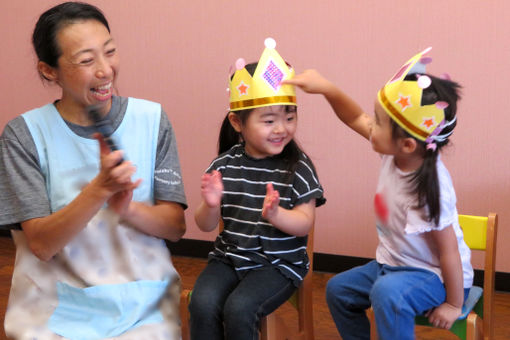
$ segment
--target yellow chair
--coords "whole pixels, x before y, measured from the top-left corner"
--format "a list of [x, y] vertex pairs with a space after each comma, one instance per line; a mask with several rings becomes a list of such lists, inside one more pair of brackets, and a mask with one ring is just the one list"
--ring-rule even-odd
[[[493, 340], [493, 317], [495, 282], [495, 264], [498, 220], [496, 213], [490, 213], [487, 217], [459, 215], [459, 223], [463, 231], [465, 241], [469, 248], [473, 250], [485, 251], [484, 276], [483, 290], [481, 287], [473, 286], [462, 308], [462, 314], [449, 330], [463, 340]], [[377, 333], [375, 319], [372, 307], [366, 312], [371, 324], [371, 339], [377, 339]], [[433, 327], [425, 316], [417, 316], [414, 322], [418, 325]]]
[[[312, 279], [313, 259], [313, 234], [314, 228], [313, 226], [308, 236], [307, 252], [310, 262], [310, 268], [309, 272], [305, 277], [300, 287], [298, 288], [287, 302], [294, 306], [298, 314], [298, 323], [297, 332], [292, 332], [276, 313], [276, 311], [261, 319], [260, 326], [260, 340], [314, 340], [313, 319]], [[189, 317], [188, 305], [191, 297], [192, 290], [186, 289], [181, 292], [180, 308], [182, 340], [190, 340]], [[220, 233], [223, 228], [222, 222], [220, 224]]]

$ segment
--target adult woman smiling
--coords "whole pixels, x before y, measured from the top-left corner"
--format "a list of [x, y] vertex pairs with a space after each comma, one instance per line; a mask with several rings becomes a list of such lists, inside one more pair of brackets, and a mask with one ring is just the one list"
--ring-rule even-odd
[[[11, 291], [5, 321], [5, 329], [8, 336], [17, 339], [52, 339], [67, 338], [96, 339], [110, 337], [129, 338], [176, 339], [180, 337], [177, 308], [179, 288], [179, 278], [172, 264], [163, 239], [175, 241], [181, 238], [186, 228], [183, 211], [186, 205], [173, 129], [165, 113], [159, 104], [139, 99], [114, 96], [113, 91], [119, 68], [118, 52], [107, 21], [99, 9], [86, 3], [68, 2], [53, 7], [41, 15], [35, 27], [32, 40], [38, 59], [37, 68], [42, 78], [61, 87], [61, 98], [52, 103], [25, 113], [8, 123], [0, 139], [0, 157], [4, 165], [0, 170], [0, 200], [1, 204], [0, 225], [20, 224], [21, 230], [12, 230], [17, 252]], [[102, 137], [94, 133], [95, 127], [86, 110], [93, 104], [103, 120], [111, 122], [112, 136], [123, 151], [110, 151]]]

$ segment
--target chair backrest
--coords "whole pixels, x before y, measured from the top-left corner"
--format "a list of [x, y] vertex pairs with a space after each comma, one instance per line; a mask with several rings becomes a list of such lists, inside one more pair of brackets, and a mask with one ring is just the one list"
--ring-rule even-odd
[[480, 250], [485, 252], [484, 266], [483, 303], [483, 325], [484, 333], [490, 333], [489, 338], [493, 337], [492, 319], [494, 306], [493, 302], [494, 298], [495, 276], [495, 265], [498, 219], [496, 213], [491, 213], [486, 217], [463, 215], [459, 215], [459, 223], [463, 231], [465, 241], [469, 248], [473, 250]]

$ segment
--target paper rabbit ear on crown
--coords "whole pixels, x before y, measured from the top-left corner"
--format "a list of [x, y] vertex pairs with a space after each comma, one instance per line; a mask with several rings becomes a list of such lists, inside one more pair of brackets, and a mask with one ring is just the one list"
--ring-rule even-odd
[[233, 75], [229, 81], [230, 105], [230, 110], [235, 111], [260, 107], [274, 105], [296, 105], [296, 98], [294, 85], [281, 85], [282, 80], [293, 78], [295, 71], [284, 60], [275, 49], [276, 45], [275, 39], [267, 38], [264, 43], [265, 48], [259, 60], [253, 76], [245, 68], [246, 64], [245, 60], [241, 58], [236, 61], [235, 65], [236, 69]]
[[[438, 135], [445, 126], [445, 115], [444, 110], [448, 107], [448, 103], [441, 101], [432, 104], [422, 105], [422, 98], [423, 90], [427, 88], [431, 85], [431, 79], [425, 75], [426, 66], [433, 60], [425, 55], [433, 48], [429, 47], [417, 54], [407, 61], [385, 85], [378, 93], [378, 101], [391, 118], [395, 121], [406, 131], [419, 140], [424, 141], [431, 142], [438, 139]], [[410, 79], [405, 79], [408, 74], [415, 74], [417, 77]]]

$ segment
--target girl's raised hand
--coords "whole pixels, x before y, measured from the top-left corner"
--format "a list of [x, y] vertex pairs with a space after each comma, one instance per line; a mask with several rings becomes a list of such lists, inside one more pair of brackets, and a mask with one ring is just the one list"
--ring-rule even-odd
[[308, 93], [317, 93], [324, 94], [332, 84], [330, 81], [325, 78], [315, 70], [309, 69], [300, 74], [294, 76], [293, 78], [282, 81], [282, 84], [294, 85], [300, 87], [304, 91]]
[[206, 205], [210, 208], [215, 208], [220, 206], [223, 189], [223, 185], [221, 175], [218, 171], [214, 170], [209, 174], [209, 173], [204, 174], [201, 179], [201, 193], [204, 201]]
[[266, 187], [266, 196], [263, 204], [262, 215], [265, 219], [269, 221], [277, 215], [280, 198], [279, 192], [276, 190], [274, 190], [272, 183], [268, 183]]

